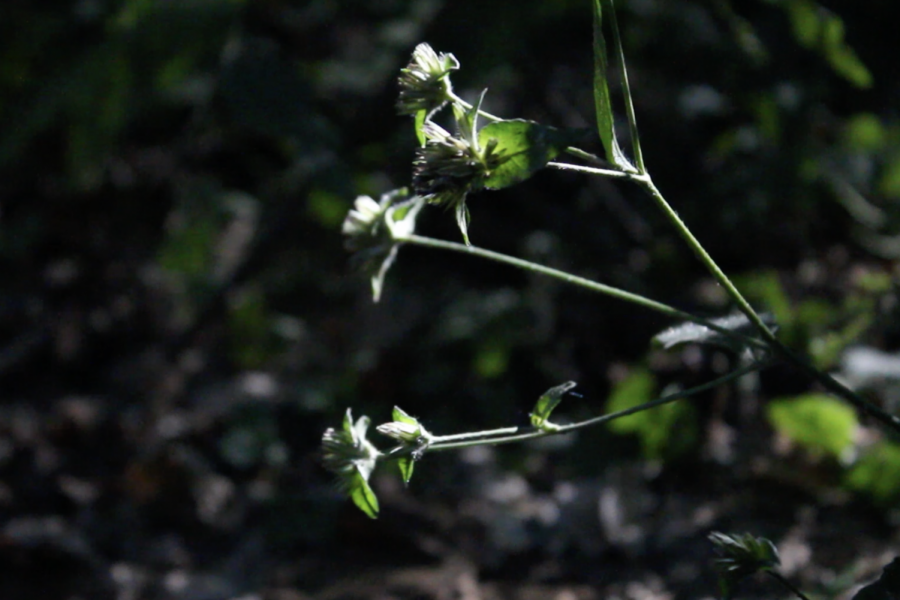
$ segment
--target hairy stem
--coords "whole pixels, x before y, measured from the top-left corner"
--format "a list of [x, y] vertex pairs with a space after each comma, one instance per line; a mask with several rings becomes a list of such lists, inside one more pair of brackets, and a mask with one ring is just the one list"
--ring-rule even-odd
[[671, 318], [694, 322], [731, 338], [738, 339], [743, 343], [759, 348], [766, 348], [767, 344], [759, 340], [747, 337], [725, 328], [703, 318], [640, 295], [600, 283], [562, 271], [511, 256], [478, 247], [417, 235], [411, 235], [394, 240], [398, 242], [452, 251], [472, 255], [517, 267], [526, 271], [538, 273], [552, 277], [597, 293], [602, 294], [640, 306], [663, 314]]
[[706, 251], [677, 213], [668, 203], [647, 174], [630, 178], [642, 186], [653, 198], [684, 240], [716, 280], [726, 291], [738, 308], [753, 324], [769, 347], [791, 364], [799, 368], [834, 394], [846, 400], [862, 412], [871, 416], [896, 432], [900, 433], [900, 418], [890, 414], [870, 403], [829, 375], [813, 366], [781, 342], [744, 297], [729, 278]]

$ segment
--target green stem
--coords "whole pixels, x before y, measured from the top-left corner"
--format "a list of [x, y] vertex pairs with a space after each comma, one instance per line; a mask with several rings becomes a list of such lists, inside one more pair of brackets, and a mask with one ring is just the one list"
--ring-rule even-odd
[[[482, 445], [498, 445], [528, 440], [553, 435], [568, 433], [584, 428], [601, 424], [676, 401], [719, 386], [767, 366], [767, 362], [754, 362], [729, 373], [719, 378], [691, 388], [670, 394], [654, 400], [630, 408], [596, 417], [579, 422], [566, 425], [557, 425], [553, 429], [543, 430], [531, 428], [507, 428], [512, 433], [491, 437], [483, 437], [474, 440], [456, 441], [446, 443], [437, 442], [428, 447], [428, 451], [434, 451]], [[437, 436], [435, 440], [445, 440], [454, 436]], [[527, 430], [518, 434], [519, 429]]]
[[792, 584], [785, 578], [777, 572], [770, 570], [766, 572], [787, 589], [801, 600], [810, 600], [801, 591]]
[[566, 163], [550, 162], [545, 165], [550, 168], [573, 171], [607, 177], [632, 179], [636, 176], [634, 174], [618, 170], [606, 169], [576, 165]]
[[568, 283], [658, 312], [672, 318], [693, 322], [722, 334], [758, 348], [767, 348], [766, 344], [756, 339], [747, 337], [720, 326], [708, 320], [646, 297], [535, 263], [482, 248], [416, 235], [411, 235], [394, 240], [398, 242], [452, 251], [476, 256], [517, 267], [526, 271], [537, 273], [559, 279]]
[[834, 394], [846, 400], [862, 412], [871, 416], [896, 432], [900, 432], [900, 418], [885, 411], [870, 403], [826, 373], [817, 369], [781, 342], [726, 275], [707, 252], [649, 178], [649, 174], [635, 176], [631, 178], [647, 190], [684, 240], [716, 280], [725, 290], [741, 312], [746, 316], [759, 332], [766, 344], [790, 363], [799, 368]]

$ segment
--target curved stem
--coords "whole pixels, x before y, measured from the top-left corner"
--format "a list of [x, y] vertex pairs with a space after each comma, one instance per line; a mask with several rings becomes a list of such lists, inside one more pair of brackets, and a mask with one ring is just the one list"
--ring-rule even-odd
[[[443, 450], [480, 445], [500, 445], [554, 435], [568, 433], [584, 428], [597, 425], [670, 403], [696, 394], [729, 382], [750, 373], [766, 367], [769, 362], [755, 362], [737, 369], [723, 376], [695, 387], [673, 393], [645, 403], [626, 409], [566, 425], [558, 425], [551, 429], [545, 430], [530, 428], [508, 428], [516, 431], [514, 433], [469, 440], [452, 441], [446, 443], [438, 441], [431, 445], [427, 450]], [[435, 440], [445, 440], [455, 436], [436, 436]], [[519, 429], [524, 430], [518, 434]]]
[[767, 344], [759, 340], [739, 334], [703, 318], [640, 295], [600, 283], [562, 271], [511, 256], [478, 247], [417, 235], [411, 235], [394, 239], [399, 243], [406, 243], [452, 251], [476, 256], [511, 265], [527, 271], [543, 274], [583, 288], [631, 303], [663, 314], [671, 318], [694, 322], [726, 336], [739, 340], [743, 343], [759, 348], [768, 348]]

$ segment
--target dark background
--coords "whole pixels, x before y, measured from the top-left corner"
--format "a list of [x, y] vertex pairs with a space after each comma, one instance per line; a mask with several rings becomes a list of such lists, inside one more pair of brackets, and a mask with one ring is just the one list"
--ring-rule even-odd
[[[590, 1], [471, 1], [5, 0], [0, 6], [0, 598], [158, 599], [296, 598], [700, 598], [716, 594], [708, 532], [718, 530], [768, 535], [780, 546], [786, 575], [820, 597], [838, 597], [889, 562], [896, 542], [898, 466], [877, 476], [886, 492], [872, 494], [845, 484], [853, 456], [842, 462], [810, 453], [775, 436], [761, 409], [769, 399], [813, 389], [800, 373], [777, 367], [744, 386], [727, 386], [694, 399], [690, 422], [665, 432], [662, 454], [650, 460], [637, 439], [598, 429], [556, 443], [428, 455], [407, 490], [388, 469], [373, 478], [383, 515], [373, 523], [337, 494], [316, 453], [323, 430], [338, 424], [347, 406], [382, 423], [397, 403], [438, 434], [524, 423], [535, 399], [550, 386], [576, 379], [584, 399], [568, 398], [560, 410], [571, 419], [600, 413], [614, 384], [642, 365], [659, 383], [700, 384], [736, 362], [726, 351], [651, 352], [649, 339], [669, 323], [655, 314], [477, 259], [417, 248], [402, 249], [377, 306], [342, 248], [340, 225], [354, 198], [409, 184], [415, 140], [410, 121], [395, 115], [396, 75], [420, 40], [461, 60], [454, 88], [469, 99], [487, 87], [486, 110], [558, 126], [592, 126]], [[784, 338], [823, 367], [840, 367], [843, 350], [853, 344], [889, 354], [900, 344], [893, 280], [900, 254], [900, 137], [896, 109], [900, 96], [895, 1], [620, 0], [620, 21], [647, 165], [656, 183], [726, 272], [735, 275], [754, 300], [784, 318]], [[706, 315], [725, 314], [728, 302], [647, 198], [633, 186], [566, 173], [541, 172], [526, 184], [470, 197], [472, 243], [562, 268]], [[428, 207], [419, 218], [419, 232], [459, 240], [451, 213]], [[897, 367], [892, 362], [867, 394], [892, 410]], [[778, 589], [754, 580], [747, 593], [772, 596]], [[882, 435], [864, 421], [859, 447]]]

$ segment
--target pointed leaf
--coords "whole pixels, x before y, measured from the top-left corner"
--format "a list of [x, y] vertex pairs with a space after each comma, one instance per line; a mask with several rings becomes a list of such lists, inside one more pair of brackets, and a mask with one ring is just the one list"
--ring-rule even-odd
[[363, 469], [358, 469], [352, 485], [349, 491], [350, 497], [356, 506], [372, 519], [376, 519], [380, 510], [378, 501], [367, 480], [367, 475], [362, 474]]
[[467, 246], [472, 246], [468, 236], [468, 225], [470, 221], [470, 213], [464, 201], [456, 205], [455, 213], [457, 224], [462, 234], [464, 241]]
[[539, 398], [531, 414], [531, 423], [535, 428], [540, 428], [545, 425], [552, 412], [560, 402], [563, 396], [577, 385], [575, 381], [570, 381], [549, 389]]
[[421, 147], [425, 147], [427, 140], [423, 129], [428, 113], [426, 109], [422, 109], [417, 111], [414, 118], [415, 133]]
[[607, 49], [603, 32], [603, 13], [602, 0], [594, 0], [593, 37], [594, 66], [593, 83], [595, 105], [598, 133], [604, 148], [607, 161], [626, 170], [635, 170], [622, 151], [616, 138], [612, 105], [608, 84], [609, 69]]
[[392, 417], [394, 421], [411, 424], [412, 425], [419, 426], [419, 422], [416, 418], [411, 416], [399, 407], [395, 406], [392, 412]]
[[409, 455], [405, 457], [402, 457], [397, 460], [398, 467], [399, 467], [404, 484], [408, 484], [412, 476], [415, 463], [415, 459]]
[[517, 119], [491, 122], [478, 132], [479, 147], [491, 149], [491, 159], [500, 161], [500, 165], [492, 169], [484, 182], [484, 187], [491, 189], [502, 189], [529, 178], [557, 156], [568, 146], [581, 136], [581, 132], [562, 130], [541, 125], [532, 121]]

